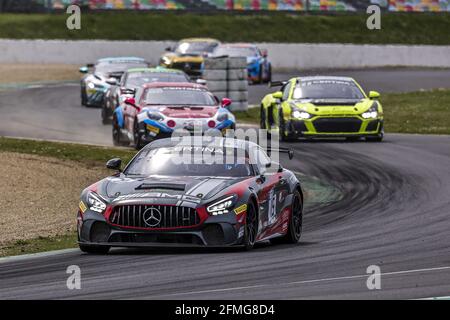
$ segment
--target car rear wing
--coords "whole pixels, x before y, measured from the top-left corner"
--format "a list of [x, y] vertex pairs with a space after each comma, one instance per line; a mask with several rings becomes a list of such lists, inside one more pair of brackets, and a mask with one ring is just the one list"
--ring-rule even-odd
[[290, 81], [271, 81], [270, 83], [269, 81], [268, 87], [279, 87], [283, 86], [289, 82]]
[[288, 148], [272, 148], [268, 147], [267, 149], [270, 153], [275, 152], [284, 153], [288, 154], [289, 159], [292, 160], [294, 156], [294, 151], [292, 149]]

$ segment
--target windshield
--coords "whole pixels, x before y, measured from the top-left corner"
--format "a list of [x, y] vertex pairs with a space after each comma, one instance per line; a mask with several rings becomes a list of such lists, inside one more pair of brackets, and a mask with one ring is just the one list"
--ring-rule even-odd
[[144, 100], [146, 104], [151, 105], [192, 105], [211, 106], [215, 106], [217, 103], [213, 95], [209, 92], [203, 89], [188, 88], [182, 87], [167, 87], [165, 88], [150, 88], [146, 90]]
[[244, 57], [257, 56], [257, 52], [256, 48], [250, 47], [218, 47], [216, 51], [214, 53], [215, 56], [221, 56], [240, 57]]
[[178, 46], [176, 50], [177, 53], [184, 54], [197, 54], [210, 53], [214, 51], [218, 44], [216, 42], [202, 41], [200, 42], [181, 42]]
[[361, 91], [353, 81], [333, 80], [327, 80], [310, 80], [302, 81], [298, 84], [294, 90], [293, 95], [293, 99], [362, 99], [365, 97]]
[[[247, 158], [236, 155], [236, 149], [226, 148], [217, 149], [207, 147], [175, 146], [150, 149], [141, 151], [128, 167], [125, 172], [126, 175], [131, 175], [148, 176], [152, 175], [173, 176], [215, 176], [238, 177], [251, 176], [252, 170]], [[215, 161], [211, 161], [212, 157]]]
[[137, 62], [101, 62], [95, 65], [95, 72], [104, 74], [118, 72], [124, 72], [129, 69], [136, 68], [144, 68], [149, 66], [145, 63], [136, 61]]
[[127, 75], [126, 86], [138, 87], [146, 83], [159, 82], [189, 82], [187, 76], [181, 73], [174, 73], [152, 72], [134, 72]]

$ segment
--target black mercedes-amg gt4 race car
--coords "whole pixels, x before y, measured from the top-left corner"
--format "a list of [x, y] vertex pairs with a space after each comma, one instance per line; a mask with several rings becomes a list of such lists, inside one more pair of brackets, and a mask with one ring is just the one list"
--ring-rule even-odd
[[[90, 186], [82, 192], [78, 212], [77, 223], [79, 246], [84, 253], [107, 253], [111, 247], [145, 247], [164, 246], [187, 247], [226, 247], [235, 246], [251, 250], [256, 242], [265, 241], [288, 243], [298, 243], [302, 232], [303, 210], [303, 195], [300, 182], [294, 173], [273, 162], [261, 147], [252, 142], [229, 138], [216, 138], [210, 143], [199, 137], [158, 139], [145, 147], [121, 171], [121, 159], [108, 160], [107, 167], [118, 172]], [[287, 152], [292, 159], [292, 151], [277, 149], [269, 152]]]

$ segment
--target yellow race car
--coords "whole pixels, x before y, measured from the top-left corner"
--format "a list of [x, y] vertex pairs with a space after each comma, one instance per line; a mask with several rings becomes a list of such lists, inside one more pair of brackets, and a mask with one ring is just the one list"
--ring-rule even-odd
[[166, 48], [167, 53], [164, 54], [160, 59], [160, 65], [167, 68], [179, 69], [187, 73], [192, 78], [201, 78], [203, 71], [203, 66], [204, 58], [210, 55], [220, 43], [219, 40], [207, 38], [190, 38], [181, 40], [174, 48], [170, 47]]
[[261, 129], [267, 129], [269, 134], [278, 133], [281, 140], [286, 141], [301, 137], [310, 138], [344, 137], [350, 140], [357, 140], [363, 137], [368, 141], [382, 141], [384, 133], [383, 124], [383, 109], [378, 99], [380, 95], [375, 91], [370, 91], [368, 96], [355, 80], [347, 77], [314, 76], [312, 77], [301, 77], [282, 82], [272, 82], [270, 86], [281, 86], [281, 90], [265, 96], [261, 104]]

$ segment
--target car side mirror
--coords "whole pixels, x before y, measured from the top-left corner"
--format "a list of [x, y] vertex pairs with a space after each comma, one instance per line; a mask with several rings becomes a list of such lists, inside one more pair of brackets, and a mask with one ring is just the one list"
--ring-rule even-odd
[[120, 94], [125, 95], [132, 95], [134, 96], [136, 92], [136, 90], [134, 89], [123, 87], [121, 87], [120, 90]]
[[174, 51], [172, 49], [172, 47], [168, 46], [170, 47], [166, 47], [165, 50], [165, 51], [170, 52]]
[[112, 85], [117, 85], [118, 82], [116, 78], [110, 77], [112, 78], [107, 79], [106, 82], [107, 84]]
[[122, 160], [119, 158], [114, 158], [107, 161], [106, 166], [109, 169], [114, 170], [121, 171]]
[[130, 105], [134, 107], [136, 106], [136, 101], [134, 97], [129, 97], [125, 99], [124, 102], [126, 104]]
[[282, 99], [283, 95], [284, 94], [280, 91], [278, 91], [272, 94], [272, 96], [273, 98], [278, 99]]
[[207, 81], [203, 79], [197, 79], [195, 82], [198, 84], [202, 85], [206, 85], [207, 83]]
[[282, 172], [283, 170], [283, 166], [282, 168], [281, 164], [275, 162], [272, 162], [268, 163], [264, 166], [268, 169], [273, 167], [276, 168], [277, 168], [277, 172]]
[[380, 93], [376, 91], [370, 91], [369, 94], [369, 98], [372, 99], [378, 99], [380, 97]]
[[84, 66], [79, 68], [79, 72], [84, 74], [88, 73], [89, 70], [87, 66]]
[[232, 100], [228, 98], [223, 98], [221, 102], [222, 107], [226, 108], [230, 106], [232, 102]]
[[261, 55], [266, 58], [267, 56], [268, 58], [268, 50], [266, 49], [262, 49], [261, 51]]

